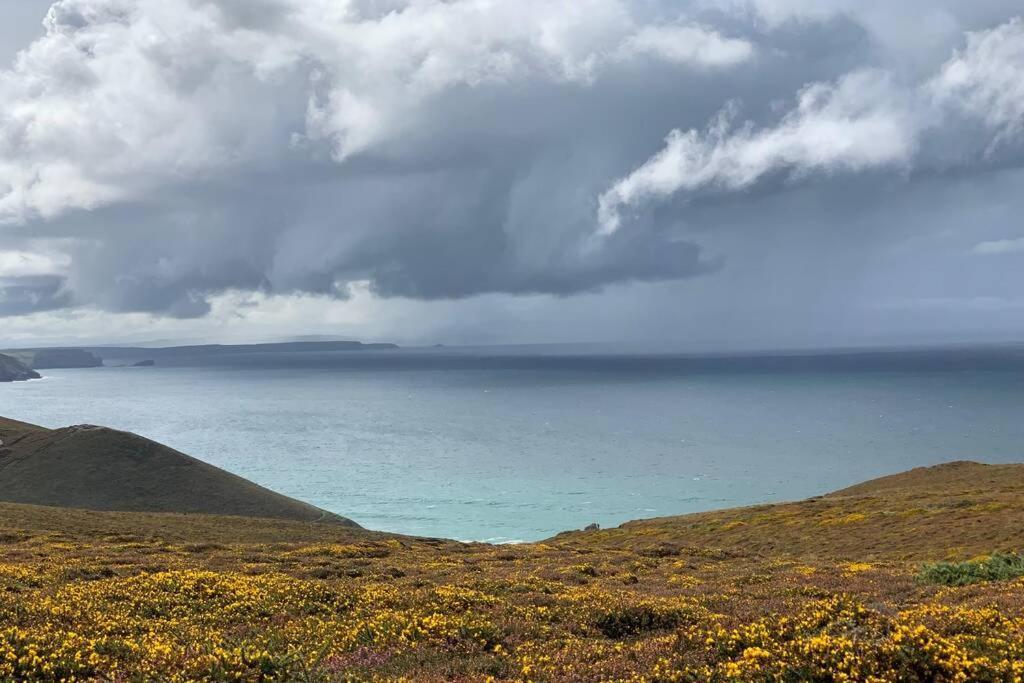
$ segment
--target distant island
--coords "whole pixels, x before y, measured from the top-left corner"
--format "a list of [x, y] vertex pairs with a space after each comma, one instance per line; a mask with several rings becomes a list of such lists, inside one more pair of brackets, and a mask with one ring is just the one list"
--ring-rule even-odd
[[0, 382], [5, 382], [24, 381], [32, 379], [39, 379], [40, 375], [23, 362], [17, 358], [0, 354]]

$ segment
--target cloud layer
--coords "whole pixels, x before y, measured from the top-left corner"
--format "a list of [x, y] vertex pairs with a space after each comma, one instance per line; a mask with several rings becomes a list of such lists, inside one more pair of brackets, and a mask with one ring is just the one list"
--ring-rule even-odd
[[[893, 72], [875, 69], [852, 71], [832, 83], [817, 82], [805, 86], [798, 95], [796, 105], [773, 126], [758, 128], [750, 121], [735, 130], [730, 126], [735, 115], [730, 106], [705, 131], [673, 129], [663, 149], [604, 193], [600, 199], [600, 233], [607, 235], [616, 232], [622, 223], [621, 211], [659, 197], [711, 189], [734, 191], [749, 187], [773, 171], [784, 171], [797, 181], [814, 174], [851, 173], [898, 167], [910, 172], [935, 162], [933, 153], [917, 159], [922, 136], [930, 133], [937, 139], [962, 137], [965, 125], [975, 123], [984, 128], [977, 142], [989, 153], [1001, 143], [1018, 148], [1024, 120], [1024, 20], [1014, 18], [992, 29], [966, 34], [966, 46], [955, 53], [933, 77], [921, 83], [899, 84]], [[976, 158], [943, 161], [973, 165]]]
[[[1024, 25], [1013, 2], [828, 3], [758, 0], [719, 3], [601, 0], [555, 3], [537, 0], [59, 0], [45, 18], [45, 31], [0, 78], [0, 316], [79, 307], [181, 318], [203, 316], [233, 291], [263, 296], [320, 295], [346, 300], [357, 291], [376, 296], [442, 301], [492, 293], [574, 295], [624, 283], [711, 279], [725, 267], [747, 262], [757, 240], [743, 231], [773, 231], [791, 242], [793, 258], [820, 260], [865, 232], [866, 205], [881, 196], [913, 228], [902, 240], [946, 235], [954, 226], [927, 224], [927, 185], [1015, 170], [1020, 165], [1024, 102]], [[957, 253], [971, 253], [970, 245], [1020, 239], [1020, 234], [970, 234]], [[798, 197], [805, 212], [827, 204], [829, 222], [793, 214]], [[809, 239], [804, 222], [826, 233]]]

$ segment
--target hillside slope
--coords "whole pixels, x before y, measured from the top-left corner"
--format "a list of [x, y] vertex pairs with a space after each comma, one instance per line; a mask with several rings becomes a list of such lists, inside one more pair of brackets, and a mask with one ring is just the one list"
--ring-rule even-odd
[[1024, 565], [1002, 576], [984, 576], [968, 585], [929, 578], [919, 562], [856, 556], [858, 546], [876, 556], [939, 559], [950, 545], [996, 550], [984, 545], [985, 529], [994, 528], [1001, 543], [1023, 547], [1018, 514], [1022, 467], [954, 463], [877, 480], [808, 501], [632, 523], [609, 531], [566, 534], [545, 543], [504, 546], [390, 536], [339, 526], [253, 518], [89, 511], [0, 503], [0, 670], [0, 680], [299, 680], [317, 683], [360, 681], [590, 683], [594, 681], [947, 681], [1017, 681], [1024, 673]]
[[1024, 549], [1024, 464], [992, 465], [959, 461], [910, 471], [865, 482], [842, 490], [797, 502], [763, 505], [628, 522], [617, 528], [594, 532], [564, 532], [550, 542], [596, 548], [624, 548], [654, 550], [663, 545], [705, 547], [775, 556], [874, 559], [925, 559], [964, 558], [991, 551]]
[[143, 437], [107, 428], [84, 425], [52, 430], [0, 418], [0, 501], [37, 505], [115, 511], [196, 513], [328, 522], [355, 525], [351, 521], [302, 502], [287, 497]]

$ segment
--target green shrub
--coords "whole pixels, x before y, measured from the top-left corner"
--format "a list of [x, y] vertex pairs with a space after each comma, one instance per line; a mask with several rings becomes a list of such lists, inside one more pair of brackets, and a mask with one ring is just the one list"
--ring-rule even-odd
[[1024, 576], [1024, 556], [1014, 553], [997, 553], [984, 560], [957, 562], [939, 562], [923, 566], [918, 576], [919, 582], [952, 586], [960, 586], [982, 582], [1008, 580]]
[[597, 615], [594, 624], [601, 633], [612, 640], [639, 635], [649, 632], [673, 629], [685, 622], [690, 615], [684, 610], [644, 605], [629, 605], [605, 609]]

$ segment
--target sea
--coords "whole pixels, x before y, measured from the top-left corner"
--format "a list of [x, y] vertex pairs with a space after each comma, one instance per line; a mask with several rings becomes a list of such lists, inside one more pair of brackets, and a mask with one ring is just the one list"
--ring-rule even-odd
[[46, 370], [42, 380], [0, 385], [0, 415], [51, 427], [94, 423], [139, 433], [280, 492], [349, 517], [367, 528], [471, 541], [529, 542], [595, 523], [607, 528], [629, 520], [807, 497], [910, 468], [961, 459], [995, 463], [1024, 461], [1024, 352], [1018, 347], [730, 356], [614, 352], [587, 347], [515, 348], [253, 353], [171, 358], [149, 368], [122, 367]]

